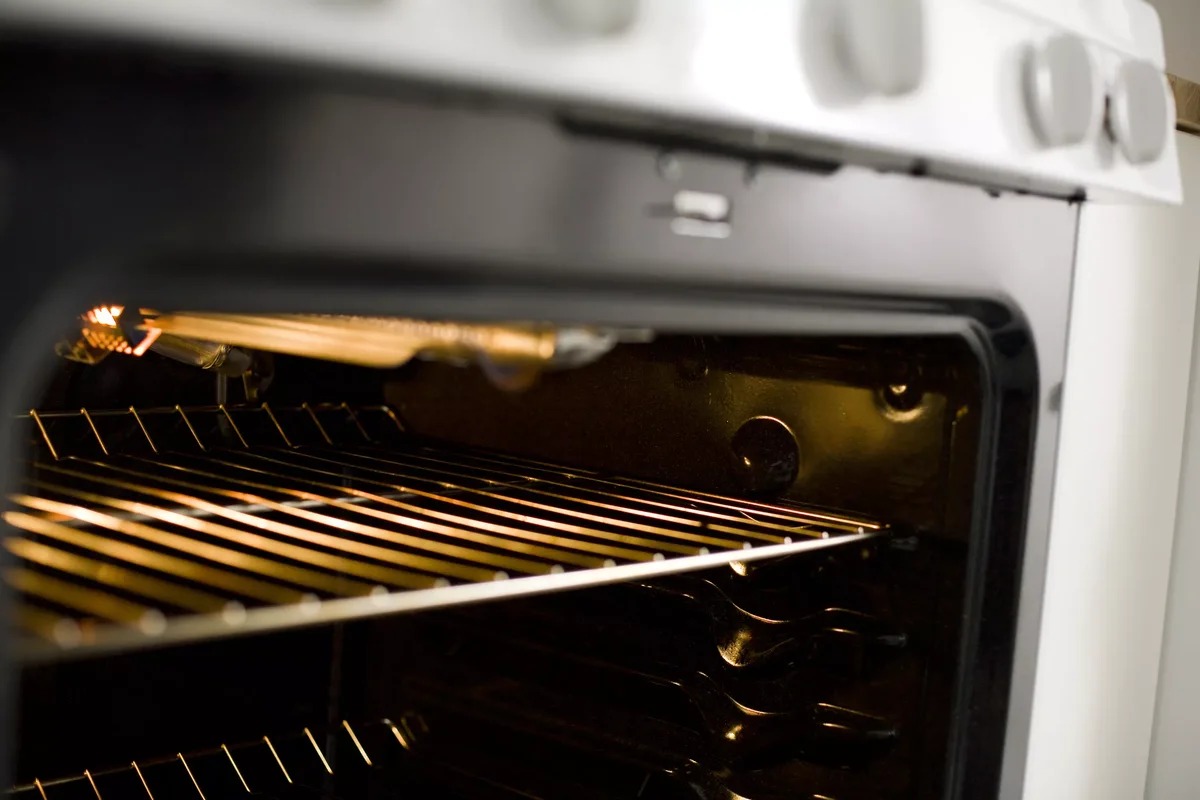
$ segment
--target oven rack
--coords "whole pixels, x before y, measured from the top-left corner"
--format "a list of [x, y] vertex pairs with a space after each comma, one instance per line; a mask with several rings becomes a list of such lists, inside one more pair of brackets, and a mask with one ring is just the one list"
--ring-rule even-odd
[[[413, 777], [404, 773], [413, 768], [445, 778], [457, 775], [477, 787], [488, 797], [534, 797], [521, 782], [506, 783], [503, 776], [488, 773], [503, 761], [488, 759], [481, 774], [469, 764], [457, 764], [453, 756], [428, 743], [430, 728], [422, 712], [408, 710], [395, 718], [332, 722], [324, 729], [316, 726], [282, 731], [253, 740], [149, 759], [135, 759], [127, 765], [47, 779], [37, 778], [0, 792], [5, 800], [71, 800], [78, 797], [99, 800], [210, 800], [214, 798], [295, 796], [333, 798], [326, 788], [340, 780], [363, 784], [383, 782], [396, 786]], [[692, 785], [703, 797], [735, 799], [744, 797], [726, 785], [732, 776], [689, 763], [678, 769], [641, 765], [643, 787], [657, 775]], [[575, 786], [552, 796], [600, 798], [602, 789], [590, 793], [584, 787]]]
[[[52, 800], [84, 796], [108, 800], [179, 800], [237, 796], [270, 796], [284, 787], [299, 786], [317, 790], [325, 777], [331, 778], [345, 770], [382, 769], [405, 755], [428, 730], [424, 717], [415, 712], [406, 712], [394, 720], [385, 718], [352, 723], [344, 719], [325, 730], [316, 727], [265, 735], [254, 741], [220, 745], [201, 750], [148, 759], [136, 759], [124, 766], [47, 779], [38, 778], [0, 793], [11, 800]], [[350, 758], [335, 758], [338, 751]]]
[[845, 545], [887, 532], [881, 523], [784, 504], [737, 499], [426, 441], [408, 434], [391, 408], [327, 404], [280, 408], [263, 405], [38, 413], [23, 417], [35, 453], [25, 485], [12, 494], [3, 519], [14, 529], [3, 543], [16, 560], [4, 577], [19, 593], [20, 652], [26, 660], [119, 650], [351, 619], [621, 581]]

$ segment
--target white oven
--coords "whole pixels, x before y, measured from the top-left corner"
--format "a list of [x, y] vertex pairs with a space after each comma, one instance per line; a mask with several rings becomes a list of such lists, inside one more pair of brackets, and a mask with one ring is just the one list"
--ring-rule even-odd
[[[0, 782], [22, 800], [79, 796], [390, 796], [408, 791], [459, 797], [1085, 797], [1142, 784], [1158, 641], [1142, 623], [1162, 611], [1166, 586], [1121, 601], [1146, 578], [1164, 578], [1169, 534], [1145, 560], [1081, 525], [1099, 487], [1155, 489], [1161, 530], [1179, 453], [1134, 476], [1090, 448], [1146, 396], [1137, 381], [1172, 376], [1129, 448], [1180, 438], [1187, 356], [1172, 344], [1192, 328], [1196, 278], [1110, 285], [1101, 267], [1158, 234], [1118, 208], [1179, 203], [1182, 183], [1157, 15], [1143, 2], [780, 1], [354, 0], [307, 2], [9, 0], [4, 4], [1, 253], [7, 292], [0, 405], [19, 422], [0, 430], [0, 479], [7, 494], [0, 607], [17, 622], [0, 655]], [[1102, 596], [1112, 628], [1081, 628]], [[1171, 337], [1152, 359], [1129, 358], [1160, 333]], [[1100, 707], [1126, 709], [1120, 736]]]

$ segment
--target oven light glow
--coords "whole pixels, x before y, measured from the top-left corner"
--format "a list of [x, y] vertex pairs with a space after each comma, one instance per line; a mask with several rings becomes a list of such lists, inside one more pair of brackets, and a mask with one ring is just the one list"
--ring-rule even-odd
[[117, 322], [124, 310], [123, 306], [115, 306], [102, 306], [91, 309], [85, 316], [88, 322], [109, 327], [117, 327]]
[[134, 348], [128, 350], [129, 354], [136, 356], [142, 356], [154, 343], [163, 332], [157, 328], [149, 328], [141, 342]]

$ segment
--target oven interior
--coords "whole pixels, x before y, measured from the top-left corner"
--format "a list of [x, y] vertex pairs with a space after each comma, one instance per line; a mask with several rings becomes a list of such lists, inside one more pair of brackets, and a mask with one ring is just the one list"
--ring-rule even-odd
[[13, 798], [403, 798], [939, 798], [946, 787], [964, 660], [963, 635], [986, 394], [978, 353], [960, 335], [843, 336], [702, 335], [658, 330], [624, 336], [585, 364], [525, 371], [457, 358], [415, 358], [389, 369], [255, 350], [229, 375], [150, 350], [138, 357], [116, 352], [93, 364], [59, 358], [39, 405], [15, 422], [25, 444], [23, 476], [6, 505], [8, 580], [18, 595], [19, 688]]

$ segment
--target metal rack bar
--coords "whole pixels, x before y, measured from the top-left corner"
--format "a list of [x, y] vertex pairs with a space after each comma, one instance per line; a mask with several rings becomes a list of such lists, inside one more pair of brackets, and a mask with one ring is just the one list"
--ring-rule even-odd
[[159, 452], [157, 447], [135, 407], [130, 406], [128, 410], [138, 426], [139, 429], [145, 438], [152, 452], [157, 454]]
[[207, 800], [191, 769], [182, 753], [177, 753], [177, 756], [180, 762], [183, 766], [191, 782], [196, 789], [197, 793], [202, 800]]
[[80, 414], [82, 415], [96, 439], [102, 451], [105, 456], [109, 455], [109, 451], [94, 422], [91, 416], [86, 408], [80, 410]]
[[248, 443], [245, 439], [228, 409], [224, 404], [217, 406], [230, 427], [234, 432], [238, 439], [242, 447], [248, 447]]
[[332, 446], [334, 443], [324, 427], [321, 423], [316, 413], [308, 402], [301, 403], [301, 409], [307, 413], [316, 428], [320, 434], [325, 444]]
[[[252, 408], [214, 407], [38, 413], [28, 415], [54, 460], [38, 462], [24, 492], [15, 496], [3, 520], [23, 533], [4, 542], [19, 563], [6, 577], [25, 600], [19, 615], [30, 657], [50, 657], [71, 646], [80, 651], [129, 648], [153, 641], [187, 641], [237, 630], [261, 630], [619, 581], [837, 546], [887, 531], [880, 523], [774, 503], [744, 501], [494, 454], [435, 447], [400, 438], [390, 448], [372, 442], [363, 421], [370, 418], [390, 440], [404, 428], [389, 408], [354, 410], [344, 404], [306, 404], [291, 410], [264, 406]], [[127, 437], [109, 436], [116, 417], [145, 439], [138, 454], [121, 452]], [[176, 452], [151, 433], [151, 421], [185, 435]], [[95, 436], [87, 456], [56, 437], [58, 423], [72, 437]]]
[[46, 428], [42, 418], [36, 410], [31, 410], [28, 415], [36, 425], [52, 457], [57, 460], [59, 456]]
[[276, 416], [267, 403], [263, 402], [262, 408], [272, 423], [278, 431], [286, 446], [293, 447], [294, 445], [284, 429], [280, 424]]
[[206, 451], [207, 448], [194, 427], [185, 410], [180, 406], [176, 406], [175, 410], [179, 415], [198, 446], [202, 451]]
[[262, 740], [267, 746], [270, 752], [285, 778], [288, 784], [292, 784], [293, 780], [287, 770], [279, 756], [274, 746], [268, 736], [263, 736]]
[[154, 797], [142, 772], [136, 761], [132, 761], [131, 765], [145, 790], [148, 797], [152, 800], [154, 800]]
[[251, 790], [227, 745], [223, 742], [220, 746], [221, 751], [226, 755], [239, 781], [245, 790], [247, 794], [251, 794]]
[[308, 740], [317, 754], [320, 761], [327, 774], [332, 775], [333, 771], [324, 753], [318, 745], [309, 728], [305, 727], [303, 730], [305, 736]]
[[343, 720], [342, 725], [349, 736], [355, 747], [367, 766], [373, 766], [371, 759], [347, 720]]
[[98, 800], [104, 800], [89, 770], [84, 770], [83, 774], [90, 786], [90, 787]]

